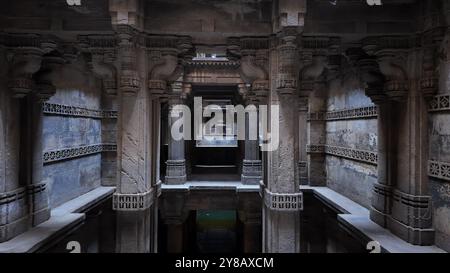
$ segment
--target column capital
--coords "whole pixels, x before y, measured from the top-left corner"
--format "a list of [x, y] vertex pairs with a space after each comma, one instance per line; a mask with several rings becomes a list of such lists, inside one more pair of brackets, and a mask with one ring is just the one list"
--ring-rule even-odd
[[395, 101], [402, 101], [407, 97], [409, 88], [408, 77], [406, 70], [406, 58], [412, 42], [408, 36], [379, 36], [375, 37], [364, 38], [362, 42], [364, 51], [370, 56], [374, 56], [379, 66], [379, 70], [384, 77], [384, 83], [383, 90], [389, 98]]
[[33, 76], [41, 67], [43, 52], [40, 48], [17, 48], [10, 52], [11, 65], [10, 72], [10, 79], [8, 85], [12, 92], [12, 98], [22, 98], [31, 93], [34, 88], [35, 84]]
[[102, 80], [102, 84], [103, 92], [108, 96], [112, 96], [112, 97], [117, 95], [117, 69], [115, 65], [116, 55], [115, 51], [108, 51], [91, 51], [92, 56], [91, 61], [92, 70], [96, 76], [97, 76]]
[[41, 70], [37, 72], [35, 76], [36, 80], [36, 95], [41, 102], [45, 102], [56, 93], [56, 88], [53, 83], [55, 72], [58, 72], [65, 63], [65, 59], [55, 54], [53, 55], [47, 55], [43, 57]]

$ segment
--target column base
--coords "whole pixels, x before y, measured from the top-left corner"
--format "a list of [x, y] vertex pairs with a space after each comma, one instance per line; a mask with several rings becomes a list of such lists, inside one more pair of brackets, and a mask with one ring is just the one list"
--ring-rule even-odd
[[412, 244], [419, 245], [430, 245], [434, 243], [434, 230], [432, 227], [432, 219], [431, 196], [419, 196], [405, 193], [398, 190], [393, 190], [392, 209], [388, 224], [389, 227], [392, 232], [403, 239]]
[[36, 226], [46, 221], [50, 218], [51, 210], [49, 206], [49, 198], [45, 182], [40, 184], [35, 184], [27, 186], [27, 191], [30, 205], [32, 210], [30, 215], [32, 223], [32, 226]]
[[167, 172], [166, 170], [167, 175], [165, 177], [165, 183], [168, 184], [181, 184], [185, 183], [187, 179], [186, 172], [186, 163], [184, 159], [182, 160], [169, 160], [166, 162], [167, 166]]
[[243, 166], [242, 171], [241, 180], [243, 184], [258, 185], [259, 185], [260, 182], [262, 178], [262, 165], [261, 160], [244, 160], [243, 162]]
[[389, 230], [394, 234], [399, 237], [403, 240], [409, 243], [415, 245], [428, 246], [434, 244], [434, 236], [435, 230], [431, 228], [428, 229], [416, 228], [411, 227], [404, 224], [389, 216], [387, 225]]
[[26, 188], [20, 188], [13, 191], [0, 194], [0, 243], [7, 241], [24, 232], [28, 230], [30, 226], [29, 208], [27, 203], [26, 194]]
[[380, 226], [385, 228], [387, 227], [389, 215], [386, 214], [379, 211], [373, 207], [371, 207], [370, 210], [370, 220], [374, 222]]

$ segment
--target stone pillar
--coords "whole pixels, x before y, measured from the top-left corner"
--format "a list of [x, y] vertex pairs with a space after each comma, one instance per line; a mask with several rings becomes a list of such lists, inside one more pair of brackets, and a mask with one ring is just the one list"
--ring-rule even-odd
[[[305, 143], [305, 134], [308, 143], [305, 147], [301, 147], [299, 151], [301, 154], [305, 153], [307, 157], [306, 168], [307, 166], [306, 176], [308, 179], [308, 184], [312, 186], [326, 186], [325, 159], [326, 158], [324, 149], [326, 126], [324, 119], [320, 119], [310, 118], [308, 125], [309, 131], [304, 127], [298, 129], [302, 131], [299, 136], [299, 140], [301, 139], [301, 143]], [[319, 113], [323, 111], [322, 109], [325, 105], [324, 100], [322, 101], [322, 98], [313, 98], [321, 101], [321, 103], [312, 103], [311, 94], [317, 94], [316, 89], [316, 80], [323, 72], [325, 67], [326, 61], [325, 53], [320, 50], [316, 52], [304, 50], [302, 56], [301, 61], [303, 66], [301, 73], [300, 99], [303, 103], [302, 108]], [[307, 130], [306, 134], [304, 130]]]
[[168, 121], [169, 119], [168, 128], [168, 136], [169, 140], [168, 151], [167, 170], [166, 172], [165, 183], [170, 184], [183, 184], [187, 180], [186, 175], [185, 143], [185, 139], [176, 140], [172, 137], [171, 132], [171, 127], [173, 123], [181, 117], [176, 116], [172, 117], [172, 111], [174, 106], [179, 105], [184, 102], [178, 94], [169, 96], [169, 112]]
[[300, 97], [298, 107], [298, 117], [299, 121], [298, 130], [298, 150], [299, 154], [298, 169], [299, 185], [308, 185], [308, 181], [309, 181], [308, 177], [307, 146], [307, 141], [308, 133], [307, 135], [308, 127], [307, 117], [308, 115], [308, 104], [309, 100], [308, 97]]
[[431, 198], [427, 191], [426, 161], [427, 137], [421, 131], [427, 128], [427, 105], [421, 91], [425, 95], [429, 93], [430, 83], [429, 79], [422, 81], [421, 90], [411, 83], [411, 70], [407, 69], [408, 59], [412, 60], [417, 57], [408, 54], [407, 46], [393, 49], [384, 46], [393, 43], [392, 38], [396, 43], [406, 45], [402, 38], [382, 37], [375, 41], [371, 40], [364, 43], [364, 48], [370, 55], [374, 55], [381, 75], [382, 81], [369, 83], [367, 93], [378, 106], [378, 130], [378, 182], [374, 186], [371, 213], [371, 219], [382, 226], [386, 227], [399, 237], [412, 244], [425, 245], [432, 244], [434, 239], [434, 231], [432, 227], [432, 221]]
[[[0, 158], [2, 163], [0, 167], [0, 209], [1, 213], [0, 222], [0, 242], [6, 241], [26, 231], [31, 225], [33, 221], [29, 214], [31, 209], [28, 205], [28, 196], [34, 196], [33, 190], [27, 192], [27, 186], [31, 185], [33, 177], [32, 168], [36, 153], [32, 154], [30, 150], [33, 135], [29, 135], [31, 124], [31, 111], [37, 108], [30, 109], [28, 103], [30, 96], [34, 96], [33, 92], [35, 84], [33, 76], [41, 67], [43, 51], [34, 45], [41, 43], [37, 37], [31, 36], [23, 40], [18, 37], [14, 37], [21, 42], [31, 41], [32, 44], [11, 50], [12, 56], [9, 66], [9, 74], [6, 69], [2, 78], [6, 80], [1, 87], [0, 94], [0, 134], [1, 138], [0, 151]], [[35, 132], [39, 128], [39, 124], [34, 126]], [[40, 173], [35, 165], [36, 175]], [[3, 61], [6, 67], [6, 55]], [[42, 151], [38, 160], [42, 160]], [[35, 181], [39, 178], [35, 176]]]
[[30, 140], [30, 145], [29, 150], [31, 155], [30, 169], [31, 179], [27, 186], [30, 210], [31, 222], [32, 226], [36, 226], [50, 218], [50, 205], [49, 194], [46, 182], [43, 179], [43, 127], [43, 114], [42, 107], [44, 102], [51, 98], [56, 92], [56, 88], [52, 82], [56, 74], [53, 74], [58, 71], [65, 61], [62, 57], [49, 55], [43, 57], [41, 70], [35, 74], [36, 84], [36, 92], [27, 97], [28, 101], [27, 113], [29, 122], [27, 130], [29, 130], [26, 135], [28, 135]]
[[[92, 61], [91, 64], [94, 75], [100, 79], [102, 83], [102, 96], [101, 105], [103, 110], [105, 111], [106, 117], [101, 120], [101, 135], [102, 143], [105, 144], [116, 146], [117, 142], [117, 110], [118, 106], [117, 97], [117, 73], [115, 63], [117, 59], [115, 52], [101, 51], [95, 48], [90, 48], [89, 43], [86, 47], [86, 53], [90, 53], [92, 57]], [[117, 167], [117, 151], [103, 151], [101, 155], [101, 186], [117, 186]]]
[[271, 60], [274, 64], [275, 82], [275, 89], [272, 93], [272, 104], [279, 104], [279, 148], [268, 153], [268, 177], [265, 185], [261, 185], [261, 191], [264, 201], [263, 215], [264, 219], [263, 252], [296, 253], [300, 251], [300, 229], [299, 212], [302, 208], [302, 195], [299, 189], [299, 185], [295, 178], [298, 157], [294, 149], [296, 140], [298, 119], [297, 99], [298, 77], [298, 55], [296, 43], [297, 27], [286, 27], [280, 34], [279, 43], [272, 55]]
[[256, 98], [252, 99], [247, 97], [247, 101], [249, 102], [245, 116], [245, 140], [244, 144], [245, 148], [242, 171], [241, 180], [243, 184], [250, 184], [259, 185], [260, 181], [262, 178], [262, 169], [261, 162], [259, 154], [259, 138], [258, 126], [251, 128], [256, 130], [257, 139], [255, 140], [250, 139], [251, 135], [250, 128], [250, 121], [251, 123], [250, 117], [256, 117], [256, 120], [258, 120], [258, 110], [259, 104]]
[[113, 208], [118, 211], [117, 216], [117, 233], [116, 252], [150, 252], [151, 230], [151, 207], [154, 201], [155, 189], [152, 185], [151, 151], [151, 134], [150, 128], [152, 124], [152, 105], [149, 93], [141, 87], [141, 79], [146, 76], [146, 64], [143, 57], [144, 52], [140, 51], [134, 42], [136, 33], [130, 26], [118, 25], [116, 29], [119, 41], [119, 88], [118, 149], [118, 183], [117, 190], [113, 197]]

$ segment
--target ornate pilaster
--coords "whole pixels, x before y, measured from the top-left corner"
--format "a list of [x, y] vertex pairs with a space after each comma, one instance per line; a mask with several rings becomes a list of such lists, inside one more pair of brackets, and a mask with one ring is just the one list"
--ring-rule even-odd
[[41, 69], [34, 75], [36, 82], [35, 92], [27, 97], [27, 112], [30, 122], [26, 134], [30, 137], [29, 148], [31, 156], [30, 170], [31, 178], [30, 184], [27, 186], [30, 210], [30, 214], [32, 226], [36, 226], [50, 218], [50, 209], [49, 190], [43, 178], [43, 138], [43, 103], [52, 97], [56, 92], [56, 88], [53, 84], [54, 79], [61, 67], [66, 62], [63, 58], [54, 52], [43, 56]]
[[118, 44], [118, 94], [119, 111], [118, 126], [119, 135], [118, 140], [118, 176], [117, 189], [113, 199], [113, 207], [117, 212], [117, 231], [116, 252], [151, 252], [154, 248], [151, 243], [153, 238], [152, 227], [154, 219], [152, 209], [155, 199], [156, 189], [152, 183], [152, 177], [155, 175], [149, 162], [152, 155], [151, 143], [152, 109], [153, 111], [150, 95], [142, 87], [142, 80], [146, 74], [144, 52], [139, 46], [139, 34], [131, 25], [116, 25], [115, 27]]
[[182, 104], [183, 100], [179, 94], [173, 94], [168, 97], [169, 107], [169, 114], [168, 118], [169, 122], [169, 130], [168, 134], [169, 136], [168, 159], [166, 163], [167, 165], [165, 181], [166, 184], [183, 184], [187, 180], [186, 171], [185, 147], [184, 142], [185, 144], [185, 139], [177, 140], [171, 135], [171, 126], [179, 119], [178, 115], [173, 114], [174, 106]]
[[259, 138], [251, 139], [252, 134], [250, 130], [254, 130], [258, 131], [258, 125], [254, 126], [249, 123], [253, 121], [252, 118], [258, 120], [258, 112], [259, 102], [256, 95], [251, 95], [246, 97], [248, 105], [245, 117], [245, 149], [242, 170], [241, 180], [243, 184], [250, 184], [259, 185], [262, 178], [262, 165], [261, 160], [259, 155], [260, 151], [259, 146]]
[[275, 90], [272, 91], [272, 97], [278, 98], [271, 103], [278, 103], [279, 109], [279, 122], [279, 146], [274, 151], [268, 152], [268, 174], [265, 184], [261, 184], [261, 193], [264, 200], [263, 217], [264, 221], [263, 233], [264, 238], [263, 252], [287, 252], [294, 253], [300, 251], [300, 239], [299, 212], [301, 208], [301, 194], [299, 190], [299, 184], [295, 177], [298, 157], [294, 149], [296, 142], [298, 117], [297, 97], [299, 73], [297, 39], [297, 27], [286, 27], [279, 34], [279, 42], [272, 54], [272, 60], [276, 67], [274, 83]]
[[[370, 55], [375, 56], [379, 69], [377, 73], [379, 80], [372, 84], [368, 84], [368, 94], [378, 106], [378, 144], [379, 150], [378, 183], [374, 185], [371, 215], [371, 219], [390, 230], [403, 239], [413, 244], [425, 245], [433, 243], [433, 234], [431, 214], [431, 198], [428, 193], [423, 174], [426, 170], [427, 157], [425, 151], [428, 141], [422, 135], [419, 128], [426, 128], [427, 103], [424, 98], [429, 97], [435, 88], [434, 71], [432, 74], [429, 63], [430, 59], [430, 49], [425, 47], [423, 60], [425, 64], [422, 68], [424, 76], [417, 87], [411, 84], [410, 76], [407, 72], [407, 61], [410, 57], [408, 50], [413, 42], [407, 37], [376, 37], [363, 40], [363, 48]], [[373, 91], [382, 86], [384, 91]], [[422, 116], [426, 118], [416, 118]]]

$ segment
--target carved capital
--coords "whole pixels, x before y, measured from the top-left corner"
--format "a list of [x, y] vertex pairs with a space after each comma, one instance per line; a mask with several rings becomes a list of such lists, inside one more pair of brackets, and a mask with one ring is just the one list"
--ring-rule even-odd
[[102, 54], [94, 54], [92, 57], [92, 69], [95, 75], [97, 75], [102, 81], [102, 85], [104, 93], [109, 96], [113, 96], [117, 95], [117, 72], [116, 68], [114, 64], [114, 60], [113, 56], [106, 53]]
[[34, 86], [33, 74], [34, 74], [40, 69], [42, 60], [43, 50], [36, 48], [20, 48], [22, 49], [17, 49], [12, 52], [10, 75], [10, 80], [7, 86], [11, 89], [13, 98], [23, 98], [33, 90]]
[[297, 60], [297, 47], [293, 44], [293, 40], [288, 39], [289, 42], [278, 47], [278, 57], [279, 61], [278, 66], [277, 85], [277, 89], [280, 94], [290, 94], [294, 93], [298, 86], [298, 76], [299, 66]]
[[53, 83], [55, 77], [55, 73], [58, 72], [61, 67], [66, 62], [64, 58], [55, 54], [51, 55], [48, 55], [43, 58], [41, 70], [35, 74], [36, 84], [36, 94], [40, 101], [44, 102], [51, 98], [56, 92], [56, 88]]
[[357, 65], [360, 72], [361, 79], [365, 85], [365, 91], [367, 96], [371, 98], [372, 101], [376, 104], [381, 104], [387, 100], [387, 96], [384, 91], [384, 84], [385, 80], [379, 68], [378, 62], [373, 58], [365, 58], [367, 59], [362, 59], [357, 62]]

